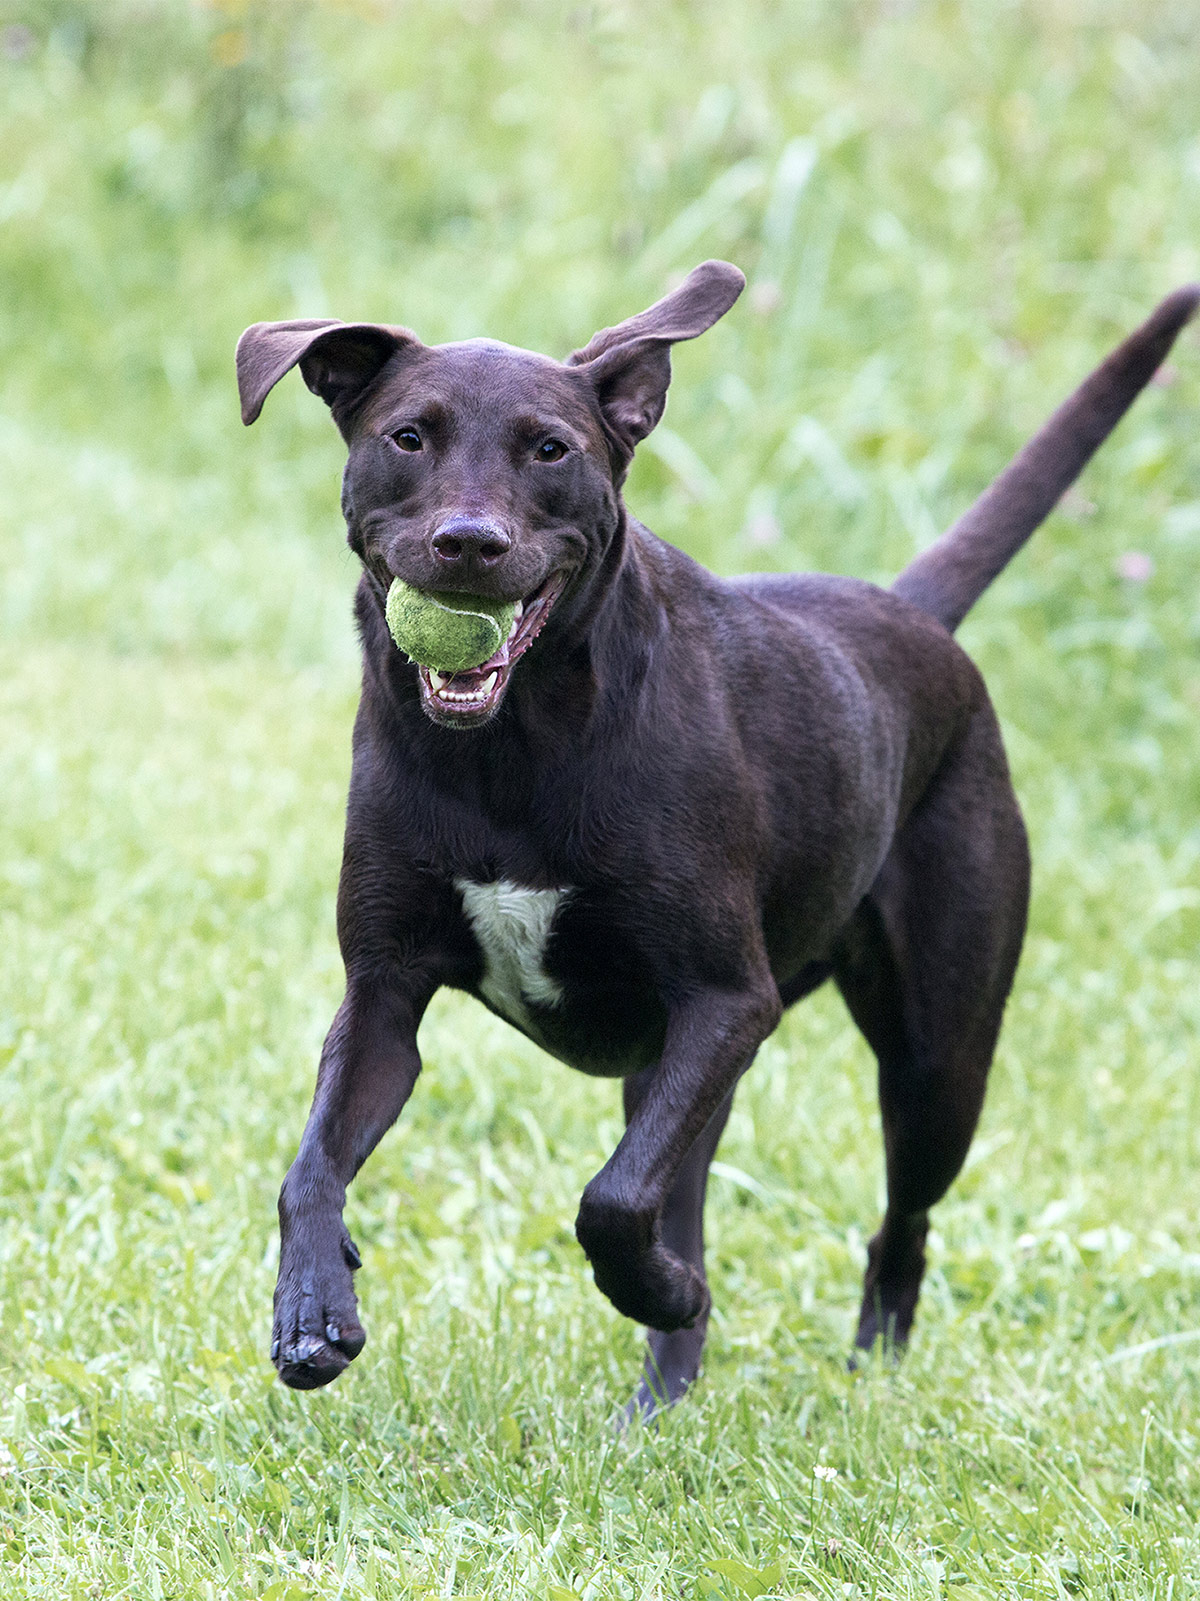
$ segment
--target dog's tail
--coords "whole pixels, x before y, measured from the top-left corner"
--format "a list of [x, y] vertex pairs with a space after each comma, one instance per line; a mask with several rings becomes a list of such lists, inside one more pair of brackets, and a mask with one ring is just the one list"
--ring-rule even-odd
[[902, 572], [891, 589], [939, 620], [951, 632], [957, 627], [974, 603], [1045, 518], [1162, 363], [1175, 338], [1200, 302], [1200, 284], [1179, 288], [1085, 380], [956, 523]]

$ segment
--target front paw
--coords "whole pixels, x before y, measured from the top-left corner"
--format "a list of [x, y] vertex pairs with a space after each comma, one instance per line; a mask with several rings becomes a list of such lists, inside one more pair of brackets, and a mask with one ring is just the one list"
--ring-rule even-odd
[[707, 1317], [711, 1304], [709, 1288], [703, 1276], [693, 1267], [660, 1244], [656, 1242], [646, 1251], [624, 1259], [593, 1260], [595, 1279], [598, 1286], [622, 1314], [652, 1329], [668, 1333], [693, 1327]]
[[693, 1326], [706, 1317], [711, 1305], [708, 1287], [703, 1275], [661, 1243], [655, 1211], [607, 1201], [596, 1179], [585, 1191], [576, 1221], [576, 1235], [592, 1265], [597, 1285], [621, 1313], [651, 1328], [668, 1333]]
[[283, 1250], [276, 1292], [271, 1357], [283, 1382], [293, 1388], [306, 1390], [321, 1387], [336, 1378], [362, 1350], [366, 1337], [359, 1321], [351, 1274], [362, 1263], [356, 1248], [344, 1228], [331, 1247], [316, 1251], [301, 1239], [290, 1240]]

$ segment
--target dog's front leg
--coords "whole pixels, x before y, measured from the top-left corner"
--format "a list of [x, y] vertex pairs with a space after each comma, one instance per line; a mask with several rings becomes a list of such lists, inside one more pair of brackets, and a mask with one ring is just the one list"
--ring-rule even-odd
[[347, 1184], [404, 1106], [421, 1068], [415, 1032], [428, 997], [388, 986], [374, 975], [369, 982], [351, 982], [324, 1044], [313, 1104], [297, 1156], [284, 1180], [279, 1199], [281, 1246], [271, 1356], [283, 1381], [294, 1388], [309, 1389], [329, 1383], [360, 1353], [366, 1338], [358, 1318], [351, 1274], [361, 1262], [342, 1219]]
[[709, 1311], [709, 1292], [701, 1270], [670, 1249], [662, 1237], [662, 1211], [688, 1153], [717, 1112], [781, 1014], [778, 991], [768, 971], [738, 991], [708, 989], [696, 992], [671, 1011], [662, 1058], [652, 1071], [615, 1153], [584, 1191], [576, 1226], [577, 1236], [592, 1265], [597, 1285], [623, 1314], [662, 1332], [691, 1327]]

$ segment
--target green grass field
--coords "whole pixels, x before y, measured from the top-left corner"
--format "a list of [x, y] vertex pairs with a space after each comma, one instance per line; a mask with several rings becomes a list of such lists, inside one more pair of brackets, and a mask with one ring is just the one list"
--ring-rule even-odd
[[[338, 499], [339, 444], [322, 406], [290, 377], [249, 434], [238, 422], [232, 345], [248, 321], [307, 314], [404, 321], [432, 341], [485, 332], [562, 355], [709, 254], [739, 262], [751, 291], [711, 336], [679, 351], [668, 421], [640, 452], [628, 498], [650, 525], [722, 571], [809, 566], [887, 580], [973, 496], [1065, 391], [1171, 287], [1200, 275], [1200, 69], [1194, 5], [1161, 0], [920, 3], [398, 0], [322, 5], [301, 0], [5, 0], [0, 9], [0, 1227], [0, 1595], [27, 1598], [589, 1598], [1156, 1598], [1200, 1596], [1200, 338], [1192, 332], [1084, 480], [963, 628], [998, 703], [1034, 846], [1033, 919], [981, 1129], [966, 1171], [940, 1208], [914, 1346], [899, 1371], [845, 1372], [864, 1254], [882, 1199], [872, 1060], [831, 993], [789, 1015], [744, 1082], [712, 1185], [709, 1219], [716, 1310], [704, 1379], [658, 1431], [611, 1431], [639, 1364], [639, 1335], [596, 1292], [570, 1229], [579, 1192], [619, 1136], [616, 1087], [570, 1075], [465, 998], [440, 997], [421, 1033], [426, 1070], [408, 1110], [351, 1191], [367, 1350], [332, 1390], [298, 1396], [275, 1383], [268, 1361], [276, 1189], [302, 1129], [321, 1037], [341, 992], [332, 916], [357, 669]], [[1120, 576], [1128, 552], [1150, 557], [1150, 577]]]

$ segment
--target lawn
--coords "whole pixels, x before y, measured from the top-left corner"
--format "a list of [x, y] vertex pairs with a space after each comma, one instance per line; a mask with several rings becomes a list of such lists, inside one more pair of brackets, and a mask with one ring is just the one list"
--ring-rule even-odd
[[569, 1074], [465, 997], [439, 996], [421, 1032], [425, 1071], [411, 1104], [350, 1192], [368, 1347], [330, 1391], [289, 1393], [268, 1365], [276, 1190], [302, 1129], [321, 1037], [341, 993], [332, 915], [358, 666], [349, 609], [355, 574], [338, 519], [339, 443], [322, 406], [291, 376], [250, 433], [238, 421], [231, 352], [241, 328], [258, 318], [335, 315], [405, 322], [431, 341], [485, 333], [562, 356], [710, 254], [739, 262], [751, 289], [711, 335], [678, 351], [668, 420], [640, 451], [627, 498], [656, 531], [722, 571], [811, 567], [886, 581], [970, 500], [1051, 407], [1169, 288], [1200, 275], [1200, 66], [1193, 5], [1160, 0], [921, 3], [333, 0], [3, 0], [0, 23], [0, 1291], [8, 1325], [0, 1400], [0, 1595], [24, 1598], [521, 1598], [1102, 1598], [1169, 1601], [1200, 1595], [1200, 338], [1192, 331], [1084, 479], [961, 631], [993, 687], [1036, 861], [1031, 926], [981, 1128], [966, 1171], [940, 1206], [913, 1348], [898, 1370], [845, 1371], [865, 1251], [883, 1196], [872, 1060], [831, 991], [789, 1014], [746, 1078], [718, 1159], [708, 1212], [715, 1315], [703, 1380], [657, 1430], [611, 1428], [639, 1365], [639, 1335], [595, 1290], [571, 1229], [579, 1193], [620, 1133], [616, 1087]]

